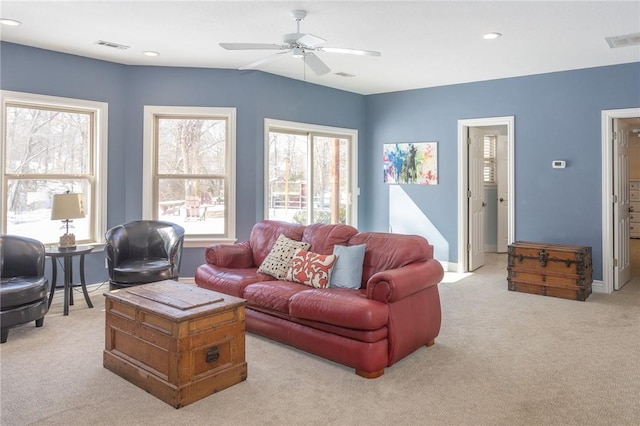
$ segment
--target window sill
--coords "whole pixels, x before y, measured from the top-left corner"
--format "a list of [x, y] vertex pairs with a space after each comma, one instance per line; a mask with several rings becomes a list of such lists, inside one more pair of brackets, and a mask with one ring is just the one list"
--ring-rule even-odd
[[184, 248], [205, 248], [211, 245], [216, 244], [234, 244], [238, 241], [236, 239], [222, 238], [203, 238], [189, 237], [185, 237], [183, 245]]

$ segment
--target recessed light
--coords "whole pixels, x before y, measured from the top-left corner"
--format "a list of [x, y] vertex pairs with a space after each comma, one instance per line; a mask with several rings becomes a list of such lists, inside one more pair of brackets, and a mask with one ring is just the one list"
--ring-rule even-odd
[[5, 18], [0, 18], [0, 24], [10, 26], [18, 26], [22, 24], [22, 22], [16, 20]]
[[491, 32], [486, 34], [485, 35], [484, 33], [483, 38], [488, 40], [492, 39], [496, 39], [502, 36], [502, 34], [498, 32]]
[[159, 53], [154, 51], [144, 51], [143, 54], [150, 57], [154, 57], [159, 56]]

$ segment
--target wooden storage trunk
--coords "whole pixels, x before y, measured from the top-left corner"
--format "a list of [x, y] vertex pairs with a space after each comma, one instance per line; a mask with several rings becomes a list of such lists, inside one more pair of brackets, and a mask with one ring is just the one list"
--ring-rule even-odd
[[106, 325], [103, 366], [176, 408], [181, 407], [245, 380], [247, 376], [247, 365], [245, 361], [245, 300], [182, 283], [168, 280], [155, 283], [111, 291], [105, 294]]
[[508, 290], [517, 291], [583, 301], [592, 293], [592, 260], [591, 247], [584, 246], [518, 241], [508, 246]]

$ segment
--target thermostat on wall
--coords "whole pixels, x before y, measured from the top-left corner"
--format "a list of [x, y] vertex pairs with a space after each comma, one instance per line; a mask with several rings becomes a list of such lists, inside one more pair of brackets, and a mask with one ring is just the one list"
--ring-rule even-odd
[[566, 166], [566, 161], [564, 160], [553, 160], [552, 163], [552, 167], [555, 168], [565, 168]]

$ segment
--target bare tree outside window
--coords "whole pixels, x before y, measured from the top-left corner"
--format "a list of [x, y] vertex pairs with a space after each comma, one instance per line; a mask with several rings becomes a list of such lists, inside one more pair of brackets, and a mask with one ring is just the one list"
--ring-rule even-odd
[[158, 116], [157, 121], [157, 153], [156, 157], [157, 215], [161, 220], [167, 220], [184, 226], [187, 234], [198, 235], [207, 234], [224, 235], [226, 228], [226, 196], [228, 183], [226, 166], [227, 158], [227, 120], [223, 118], [187, 118]]
[[[37, 239], [45, 243], [55, 243], [60, 235], [59, 226], [50, 221], [52, 199], [53, 195], [68, 191], [82, 193], [85, 206], [92, 206], [92, 183], [94, 179], [92, 161], [94, 113], [90, 111], [72, 111], [58, 108], [38, 107], [16, 104], [7, 104], [4, 110], [6, 121], [4, 178], [6, 182], [6, 222], [3, 227], [7, 233], [25, 236]], [[91, 230], [92, 216], [90, 208], [86, 208], [87, 217], [74, 220], [76, 239], [81, 242], [92, 239]]]

